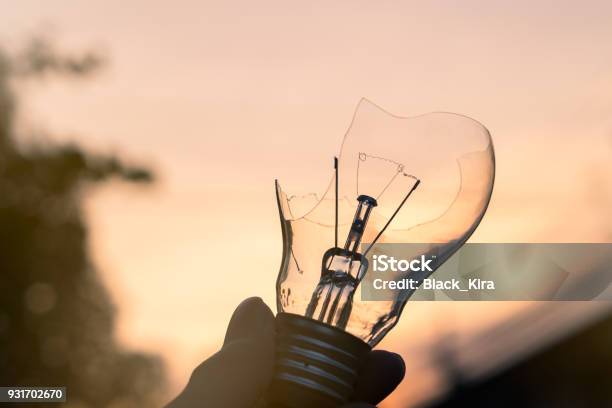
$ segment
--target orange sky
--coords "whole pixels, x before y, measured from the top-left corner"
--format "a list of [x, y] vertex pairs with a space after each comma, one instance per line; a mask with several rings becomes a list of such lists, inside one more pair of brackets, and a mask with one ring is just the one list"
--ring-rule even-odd
[[[499, 2], [495, 1], [433, 2], [218, 2], [145, 2], [93, 1], [17, 2], [2, 1], [1, 41], [14, 48], [31, 32], [49, 31], [66, 48], [101, 47], [111, 63], [94, 81], [82, 84], [32, 85], [24, 90], [28, 97], [23, 127], [51, 129], [60, 140], [72, 140], [103, 151], [114, 151], [152, 165], [159, 175], [159, 184], [145, 189], [113, 185], [95, 192], [88, 200], [92, 252], [119, 307], [118, 338], [128, 346], [164, 353], [175, 385], [184, 380], [190, 368], [220, 344], [226, 323], [235, 305], [246, 296], [258, 295], [274, 306], [274, 284], [282, 249], [273, 188], [273, 178], [318, 192], [325, 188], [331, 171], [330, 158], [336, 153], [357, 102], [364, 95], [393, 113], [407, 116], [438, 110], [467, 114], [486, 125], [494, 138], [498, 173], [491, 207], [473, 241], [609, 241], [612, 219], [603, 218], [612, 200], [611, 171], [612, 141], [612, 28], [611, 2]], [[496, 321], [513, 306], [420, 304], [406, 308], [406, 315], [382, 345], [403, 351], [406, 361], [416, 360], [407, 350], [429, 341], [442, 326], [467, 332], [484, 322]], [[400, 401], [414, 401], [431, 389], [425, 374], [418, 379], [404, 381]], [[229, 257], [235, 266], [231, 271], [224, 267]], [[230, 248], [241, 248], [238, 257]]]

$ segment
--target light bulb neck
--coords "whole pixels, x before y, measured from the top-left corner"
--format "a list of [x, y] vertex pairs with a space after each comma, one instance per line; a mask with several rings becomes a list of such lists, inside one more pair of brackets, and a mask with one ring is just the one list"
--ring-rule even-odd
[[279, 313], [276, 318], [277, 341], [276, 348], [276, 370], [268, 395], [268, 408], [305, 408], [309, 407], [332, 408], [339, 407], [348, 401], [353, 393], [356, 380], [364, 359], [371, 349], [369, 345], [360, 339], [339, 329], [312, 319], [289, 313]]

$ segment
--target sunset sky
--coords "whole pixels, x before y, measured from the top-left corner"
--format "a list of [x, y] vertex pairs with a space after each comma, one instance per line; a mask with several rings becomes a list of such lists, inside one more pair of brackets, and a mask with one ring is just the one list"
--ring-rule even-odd
[[[303, 190], [323, 191], [331, 174], [331, 165], [358, 101], [365, 96], [395, 114], [406, 116], [435, 111], [457, 112], [477, 119], [492, 132], [497, 160], [496, 182], [490, 207], [472, 242], [612, 242], [612, 95], [612, 2], [531, 1], [395, 2], [340, 1], [336, 2], [243, 2], [59, 1], [1, 1], [0, 43], [14, 50], [33, 34], [47, 34], [65, 50], [98, 49], [108, 58], [108, 66], [90, 82], [26, 84], [20, 126], [29, 130], [46, 129], [55, 140], [74, 141], [98, 151], [111, 152], [152, 167], [159, 179], [151, 188], [110, 184], [86, 196], [92, 254], [118, 308], [118, 338], [126, 347], [161, 353], [167, 362], [174, 390], [181, 385], [193, 367], [221, 344], [225, 327], [234, 307], [246, 296], [259, 295], [274, 309], [274, 288], [282, 247], [273, 183], [277, 177], [290, 189], [293, 184]], [[464, 335], [513, 313], [521, 304], [418, 304], [407, 306], [402, 321], [381, 345], [402, 352], [408, 364], [408, 376], [392, 402], [412, 402], [428, 396], [437, 380], [409, 371], [417, 358], [410, 350], [425, 350], [435, 336], [456, 330]]]

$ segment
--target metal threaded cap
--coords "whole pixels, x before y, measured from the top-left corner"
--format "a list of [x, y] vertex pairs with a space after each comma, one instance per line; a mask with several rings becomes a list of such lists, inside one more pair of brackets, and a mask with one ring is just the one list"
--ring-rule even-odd
[[371, 349], [369, 345], [356, 337], [332, 326], [298, 315], [287, 313], [279, 313], [276, 318], [276, 326], [277, 336], [275, 373], [268, 394], [269, 407], [282, 408], [304, 408], [311, 407], [332, 408], [337, 407], [347, 402], [353, 393], [355, 383], [364, 358]]

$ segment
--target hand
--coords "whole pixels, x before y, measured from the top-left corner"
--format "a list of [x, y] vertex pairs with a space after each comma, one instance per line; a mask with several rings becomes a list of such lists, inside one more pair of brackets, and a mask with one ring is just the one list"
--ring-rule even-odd
[[[274, 315], [260, 298], [248, 298], [239, 305], [231, 318], [222, 349], [199, 365], [194, 371], [186, 387], [166, 408], [184, 408], [209, 407], [242, 408], [264, 407], [263, 397], [273, 376], [275, 356], [275, 330]], [[342, 408], [371, 408], [392, 392], [403, 379], [405, 368], [402, 358], [397, 354], [380, 350], [373, 350], [369, 355], [356, 385], [353, 401]]]

